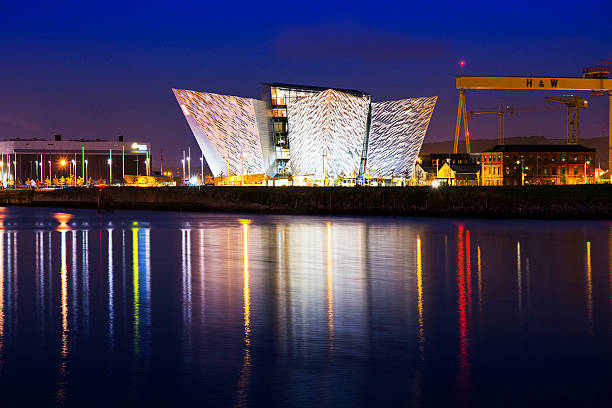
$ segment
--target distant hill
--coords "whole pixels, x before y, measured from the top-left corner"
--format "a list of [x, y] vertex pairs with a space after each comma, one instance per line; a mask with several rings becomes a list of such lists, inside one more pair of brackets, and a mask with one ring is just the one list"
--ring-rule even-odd
[[[600, 137], [596, 138], [585, 138], [580, 140], [579, 144], [587, 147], [596, 149], [596, 154], [595, 165], [601, 164], [602, 168], [607, 169], [608, 159], [608, 139], [605, 137]], [[548, 139], [542, 136], [528, 136], [526, 137], [511, 137], [505, 139], [505, 144], [534, 144], [538, 145], [547, 144], [565, 144], [565, 139]], [[442, 142], [423, 143], [420, 153], [452, 153], [453, 141], [444, 141]], [[496, 141], [491, 139], [478, 139], [470, 141], [471, 152], [478, 153], [484, 151], [496, 145]], [[465, 152], [465, 140], [459, 140], [459, 152]]]

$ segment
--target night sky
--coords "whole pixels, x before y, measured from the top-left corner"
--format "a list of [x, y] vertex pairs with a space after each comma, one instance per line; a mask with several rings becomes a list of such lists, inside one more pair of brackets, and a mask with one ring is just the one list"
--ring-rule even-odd
[[[172, 87], [259, 98], [261, 82], [284, 82], [357, 89], [372, 93], [374, 100], [436, 95], [440, 96], [425, 142], [452, 140], [457, 105], [456, 75], [504, 75], [581, 76], [582, 68], [612, 59], [612, 2], [604, 0], [586, 2], [488, 1], [466, 2], [366, 2], [314, 1], [247, 2], [218, 1], [214, 3], [175, 1], [160, 5], [153, 2], [24, 2], [0, 0], [0, 138], [51, 138], [57, 132], [68, 138], [91, 138], [114, 139], [121, 133], [127, 140], [152, 141], [156, 164], [162, 148], [165, 164], [177, 164], [181, 150], [189, 146], [200, 152], [171, 91]], [[533, 112], [516, 114], [507, 120], [506, 137], [538, 135], [565, 138], [565, 112]], [[520, 107], [546, 105], [544, 92], [473, 91], [467, 95], [468, 110], [495, 110], [499, 103]], [[582, 137], [601, 137], [607, 130], [607, 98], [582, 93], [592, 105], [583, 115]], [[473, 118], [470, 122], [471, 138], [496, 138], [496, 119], [492, 115]]]

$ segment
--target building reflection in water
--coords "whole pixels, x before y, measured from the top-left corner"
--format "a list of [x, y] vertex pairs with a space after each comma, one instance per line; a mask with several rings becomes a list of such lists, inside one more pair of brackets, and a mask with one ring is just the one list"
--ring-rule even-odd
[[329, 344], [329, 349], [333, 354], [334, 346], [334, 317], [333, 278], [332, 255], [332, 236], [331, 223], [327, 221], [326, 226], [326, 272], [327, 294], [327, 316], [328, 320]]
[[465, 226], [459, 223], [457, 234], [457, 295], [458, 299], [457, 303], [458, 315], [459, 339], [459, 371], [460, 393], [460, 399], [465, 400], [468, 393], [470, 378], [471, 316], [471, 283], [471, 276], [469, 257], [469, 230], [465, 230]]
[[71, 231], [71, 249], [72, 263], [71, 261], [72, 269], [72, 285], [72, 309], [71, 311], [73, 323], [73, 330], [76, 330], [78, 326], [78, 319], [79, 315], [78, 304], [78, 298], [77, 294], [78, 288], [77, 282], [78, 276], [77, 270], [78, 266], [77, 259], [77, 230], [73, 228]]
[[586, 245], [586, 284], [587, 306], [587, 314], [588, 320], [589, 332], [592, 336], [594, 334], [593, 319], [593, 299], [592, 276], [591, 249], [591, 242], [587, 240]]
[[89, 316], [90, 312], [89, 307], [89, 236], [89, 230], [85, 228], [81, 231], [82, 239], [81, 265], [82, 269], [82, 311], [84, 331], [87, 333], [89, 332]]
[[477, 247], [477, 263], [478, 285], [478, 299], [479, 315], [482, 315], [483, 299], [483, 292], [482, 273], [481, 250], [479, 244]]
[[[287, 387], [273, 397], [281, 401], [310, 386], [318, 390], [309, 397], [320, 404], [350, 405], [369, 393], [362, 384], [382, 385], [379, 367], [396, 371], [393, 386], [402, 381], [406, 400], [426, 405], [432, 364], [439, 364], [439, 356], [451, 356], [441, 380], [453, 384], [463, 400], [470, 403], [478, 386], [484, 351], [503, 350], [493, 360], [523, 352], [513, 342], [519, 335], [526, 339], [534, 325], [524, 325], [525, 334], [516, 330], [517, 315], [528, 324], [533, 313], [556, 313], [539, 296], [548, 279], [542, 262], [558, 262], [537, 258], [535, 239], [524, 233], [490, 242], [479, 222], [412, 224], [326, 217], [293, 221], [280, 217], [257, 222], [232, 218], [231, 224], [179, 223], [173, 226], [171, 246], [160, 233], [152, 236], [170, 250], [158, 262], [170, 272], [159, 274], [157, 302], [161, 329], [174, 326], [181, 317], [184, 337], [180, 346], [173, 334], [157, 336], [154, 357], [169, 365], [169, 375], [181, 373], [210, 381], [219, 366], [227, 375], [222, 390], [240, 406], [260, 402], [259, 387], [271, 385]], [[151, 229], [144, 222], [106, 224], [90, 231], [84, 223], [75, 224], [68, 214], [54, 214], [60, 225], [52, 232], [41, 223], [28, 233], [18, 232], [3, 224], [0, 208], [0, 373], [11, 368], [9, 351], [13, 350], [17, 304], [17, 265], [21, 271], [21, 316], [30, 312], [41, 334], [53, 333], [53, 384], [58, 406], [78, 392], [81, 353], [89, 344], [102, 345], [104, 357], [109, 356], [109, 371], [126, 368], [131, 379], [144, 372], [151, 341]], [[612, 269], [606, 271], [607, 259], [597, 259], [597, 251], [606, 246], [595, 236], [580, 241], [577, 258], [581, 267], [563, 271], [579, 280], [567, 302], [580, 309], [579, 322], [583, 334], [585, 319], [593, 335], [593, 320], [608, 308], [607, 298], [598, 304], [597, 282], [603, 278], [612, 297]], [[494, 344], [480, 340], [504, 328], [508, 337]], [[598, 234], [608, 233], [612, 260], [612, 224], [607, 231], [598, 226]], [[137, 378], [132, 386], [138, 390], [151, 385]], [[24, 261], [26, 249], [35, 252], [35, 259]], [[27, 261], [37, 270], [28, 278]], [[84, 339], [85, 328], [91, 323], [91, 337]], [[483, 309], [484, 299], [499, 307]], [[220, 350], [228, 353], [221, 358], [209, 357]], [[181, 234], [181, 260], [178, 253], [178, 230]], [[22, 257], [17, 264], [17, 237]], [[124, 364], [123, 352], [134, 359]], [[166, 357], [157, 354], [168, 345]], [[377, 367], [365, 370], [374, 359]], [[547, 241], [541, 245], [558, 245]]]
[[4, 223], [6, 208], [0, 208], [0, 374], [2, 374], [4, 363], [5, 325], [5, 272], [4, 265], [5, 267], [4, 252], [4, 242], [5, 236]]
[[182, 256], [182, 302], [184, 327], [187, 331], [191, 331], [192, 309], [192, 271], [191, 248], [191, 229], [188, 223], [181, 229], [181, 234], [182, 248], [181, 252]]
[[107, 229], [108, 237], [107, 271], [108, 297], [108, 329], [109, 343], [111, 348], [113, 348], [115, 339], [114, 328], [114, 272], [113, 249], [113, 231], [112, 227]]
[[44, 335], [44, 324], [46, 313], [45, 290], [45, 258], [44, 254], [45, 250], [44, 235], [44, 231], [35, 231], [35, 271], [38, 279], [36, 288], [37, 298], [37, 304], [39, 324], [39, 328], [41, 331], [41, 335]]
[[424, 319], [423, 296], [423, 272], [422, 263], [421, 240], [420, 236], [417, 234], [416, 243], [416, 258], [417, 298], [418, 322], [418, 337], [420, 358], [424, 360], [425, 333], [424, 330]]
[[151, 309], [150, 300], [150, 228], [147, 226], [141, 226], [139, 222], [134, 221], [132, 224], [132, 245], [133, 313], [133, 341], [135, 354], [138, 355], [143, 351], [149, 354], [150, 338], [150, 319]]
[[132, 228], [132, 242], [133, 284], [133, 338], [135, 354], [139, 354], [140, 348], [140, 308], [139, 261], [139, 245], [138, 234], [139, 230], [137, 222], [134, 222]]
[[68, 356], [69, 352], [68, 337], [68, 283], [67, 246], [66, 233], [72, 229], [67, 225], [72, 215], [64, 213], [56, 213], [55, 216], [60, 225], [55, 229], [60, 232], [61, 237], [60, 246], [60, 272], [61, 292], [60, 296], [61, 302], [61, 341], [60, 358], [58, 385], [56, 395], [56, 401], [58, 405], [64, 405], [67, 397], [66, 393], [68, 372]]
[[237, 391], [237, 406], [242, 407], [247, 405], [248, 388], [251, 371], [251, 304], [250, 283], [249, 260], [249, 226], [252, 220], [246, 219], [240, 219], [239, 221], [242, 227], [243, 245], [243, 311], [244, 331], [243, 336], [244, 346], [244, 353], [242, 366]]
[[516, 259], [517, 281], [517, 291], [519, 318], [519, 326], [522, 327], [523, 317], [523, 287], [522, 283], [523, 279], [522, 277], [521, 260], [521, 249], [520, 242], [517, 242], [516, 249]]

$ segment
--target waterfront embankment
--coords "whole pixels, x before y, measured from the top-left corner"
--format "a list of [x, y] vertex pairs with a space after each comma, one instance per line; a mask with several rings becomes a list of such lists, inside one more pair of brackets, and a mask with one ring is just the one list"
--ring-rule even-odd
[[292, 214], [379, 215], [437, 217], [576, 219], [612, 219], [612, 185], [585, 185], [579, 186], [474, 187], [340, 188], [320, 188], [228, 187], [179, 187], [157, 188], [123, 187], [89, 188], [67, 188], [56, 190], [10, 189], [0, 190], [0, 205], [112, 209], [220, 212], [242, 212]]

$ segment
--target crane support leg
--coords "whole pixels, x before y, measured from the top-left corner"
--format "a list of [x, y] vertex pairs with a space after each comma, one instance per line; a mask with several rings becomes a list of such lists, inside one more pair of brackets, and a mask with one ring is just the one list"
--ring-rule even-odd
[[465, 93], [464, 89], [460, 89], [458, 106], [455, 131], [453, 149], [453, 153], [456, 154], [458, 150], [458, 143], [462, 114], [463, 110], [463, 106], [465, 102]]
[[[608, 157], [608, 171], [612, 171], [612, 90], [608, 90], [609, 104], [609, 122], [608, 131], [609, 135], [608, 152], [609, 156]], [[612, 176], [611, 179], [612, 181]]]
[[463, 119], [464, 131], [466, 143], [466, 152], [470, 154], [469, 132], [468, 127], [466, 106], [465, 99], [465, 89], [460, 89], [458, 108], [457, 112], [457, 116], [453, 149], [453, 153], [458, 153], [458, 146], [459, 136], [461, 124], [461, 120]]
[[469, 134], [467, 116], [466, 107], [465, 96], [464, 94], [463, 103], [463, 114], [464, 130], [466, 149], [466, 153], [470, 153], [470, 149]]

